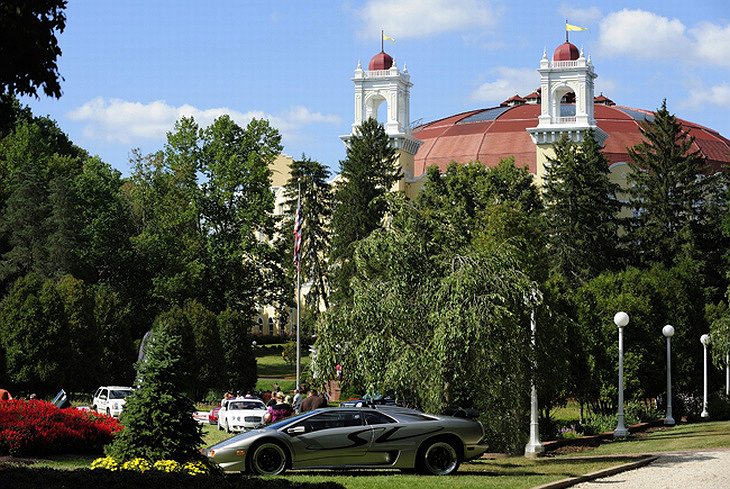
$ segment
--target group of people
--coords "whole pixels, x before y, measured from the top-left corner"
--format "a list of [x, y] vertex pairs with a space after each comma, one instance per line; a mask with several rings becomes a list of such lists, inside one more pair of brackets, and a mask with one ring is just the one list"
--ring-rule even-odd
[[[293, 398], [280, 390], [278, 384], [274, 384], [273, 391], [266, 391], [262, 393], [258, 397], [248, 392], [243, 397], [239, 391], [238, 397], [253, 399], [254, 398], [261, 398], [266, 404], [267, 408], [267, 412], [264, 416], [264, 423], [270, 424], [293, 415], [328, 406], [328, 400], [316, 390], [303, 389], [295, 389]], [[228, 391], [222, 401], [222, 405], [235, 397]]]

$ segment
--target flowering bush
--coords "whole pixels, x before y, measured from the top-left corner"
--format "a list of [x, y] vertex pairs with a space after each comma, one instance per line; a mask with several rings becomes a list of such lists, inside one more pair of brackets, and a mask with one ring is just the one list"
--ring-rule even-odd
[[121, 465], [122, 470], [128, 470], [140, 472], [144, 472], [152, 469], [152, 464], [147, 460], [140, 458], [135, 458], [125, 462]]
[[90, 469], [94, 470], [99, 469], [103, 469], [111, 471], [115, 471], [120, 470], [119, 464], [114, 458], [110, 457], [104, 457], [102, 458], [98, 458], [92, 461]]
[[185, 473], [193, 476], [210, 474], [210, 468], [202, 461], [189, 461], [183, 464], [173, 460], [159, 460], [153, 463], [145, 459], [137, 458], [121, 463], [109, 456], [96, 459], [91, 464], [91, 470], [101, 469], [113, 471], [120, 470], [143, 472], [151, 470], [168, 473]]
[[72, 409], [60, 409], [49, 402], [37, 400], [13, 400], [0, 402], [0, 455], [39, 455], [65, 453], [87, 453], [101, 452], [103, 445], [111, 442], [115, 433], [122, 429], [116, 419], [91, 412]]

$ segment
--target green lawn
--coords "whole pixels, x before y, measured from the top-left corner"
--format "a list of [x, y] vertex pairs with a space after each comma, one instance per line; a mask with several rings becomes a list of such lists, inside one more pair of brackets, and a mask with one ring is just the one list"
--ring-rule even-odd
[[367, 489], [371, 488], [408, 489], [415, 487], [419, 489], [432, 489], [448, 487], [455, 487], [469, 489], [526, 489], [554, 481], [585, 474], [622, 464], [624, 460], [617, 458], [594, 460], [579, 459], [575, 460], [561, 459], [547, 459], [533, 460], [522, 457], [511, 457], [492, 460], [484, 460], [463, 464], [455, 476], [445, 477], [434, 477], [403, 474], [398, 471], [354, 471], [345, 474], [325, 471], [311, 472], [301, 472], [296, 475], [288, 475], [284, 477], [294, 482], [317, 482], [332, 481], [342, 484], [348, 489]]
[[[272, 378], [294, 378], [296, 374], [296, 369], [294, 365], [287, 364], [280, 355], [268, 355], [257, 357], [257, 365], [259, 377]], [[301, 356], [301, 370], [309, 369], [310, 360], [310, 356]]]
[[[535, 460], [522, 457], [511, 457], [479, 460], [462, 465], [457, 475], [450, 477], [427, 477], [383, 470], [341, 472], [323, 471], [310, 471], [288, 474], [284, 477], [294, 482], [313, 482], [334, 481], [342, 484], [349, 489], [364, 489], [386, 487], [390, 489], [411, 488], [426, 489], [448, 487], [489, 489], [494, 488], [517, 489], [528, 488], [554, 481], [586, 474], [628, 462], [620, 455], [672, 451], [695, 450], [707, 450], [719, 448], [730, 448], [730, 421], [697, 423], [669, 428], [657, 428], [645, 433], [633, 435], [626, 441], [610, 441], [595, 449], [582, 452], [581, 456], [567, 455], [547, 457]], [[50, 467], [60, 469], [87, 468], [95, 456], [58, 456], [39, 459], [33, 467]], [[203, 425], [205, 445], [213, 444], [231, 436], [217, 430], [215, 426]]]
[[646, 432], [632, 435], [627, 439], [622, 441], [616, 441], [610, 440], [587, 453], [591, 455], [604, 455], [648, 453], [693, 450], [706, 450], [720, 448], [730, 448], [730, 421], [715, 421], [680, 425], [673, 427], [667, 427], [653, 428]]

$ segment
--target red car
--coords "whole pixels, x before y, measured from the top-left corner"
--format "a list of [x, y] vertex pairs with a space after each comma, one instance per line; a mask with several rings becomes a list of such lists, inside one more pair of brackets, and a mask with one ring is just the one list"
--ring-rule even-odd
[[219, 411], [221, 408], [220, 404], [219, 406], [212, 408], [208, 416], [208, 418], [209, 424], [213, 425], [217, 425], [218, 423], [218, 415]]

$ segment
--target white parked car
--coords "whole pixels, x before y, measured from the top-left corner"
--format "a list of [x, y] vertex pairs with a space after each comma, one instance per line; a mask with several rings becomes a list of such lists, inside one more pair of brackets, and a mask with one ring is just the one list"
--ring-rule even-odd
[[102, 386], [95, 391], [92, 402], [92, 410], [109, 415], [117, 418], [121, 413], [127, 397], [135, 391], [132, 387], [120, 386]]
[[256, 428], [262, 425], [264, 422], [263, 418], [267, 411], [266, 406], [261, 400], [255, 399], [250, 399], [238, 398], [229, 400], [222, 405], [218, 413], [218, 429], [228, 432], [240, 432]]

